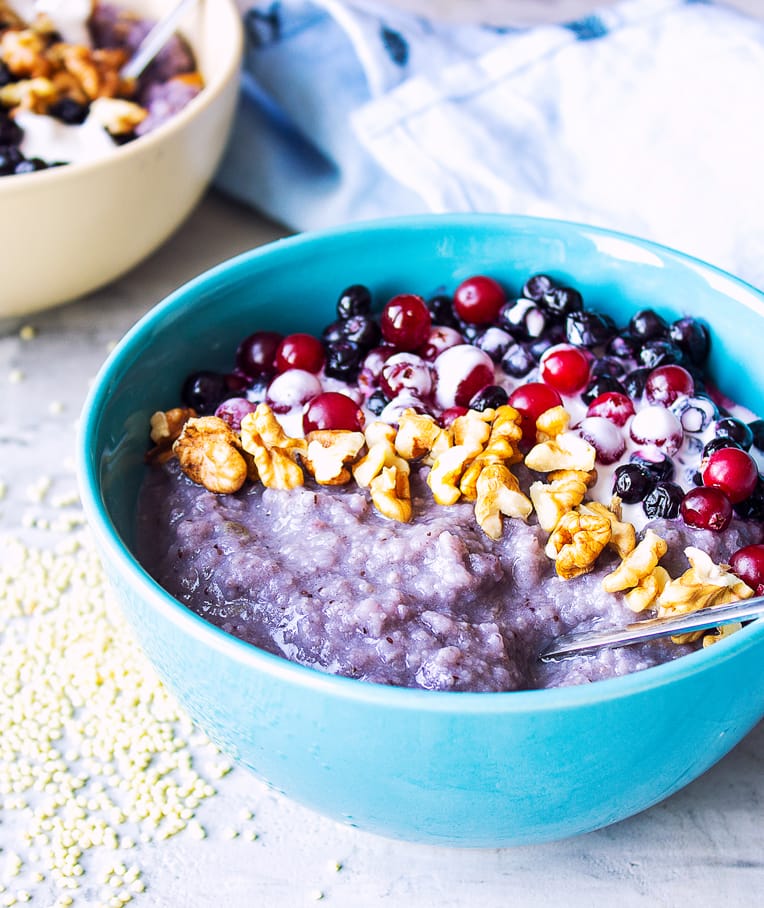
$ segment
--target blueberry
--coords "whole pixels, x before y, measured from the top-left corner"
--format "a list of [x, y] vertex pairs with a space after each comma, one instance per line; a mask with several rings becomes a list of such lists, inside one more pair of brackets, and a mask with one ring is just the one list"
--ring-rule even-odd
[[664, 339], [668, 337], [669, 327], [667, 322], [656, 312], [652, 309], [643, 309], [638, 312], [630, 319], [629, 326], [629, 331], [631, 335], [642, 341], [657, 339]]
[[81, 125], [87, 117], [89, 112], [89, 108], [87, 104], [80, 103], [72, 98], [65, 97], [51, 104], [47, 109], [47, 113], [67, 124], [72, 125]]
[[326, 359], [324, 371], [327, 376], [348, 382], [355, 381], [359, 373], [363, 355], [363, 351], [359, 345], [349, 340], [340, 340], [326, 346]]
[[734, 440], [740, 448], [747, 451], [751, 448], [754, 442], [754, 437], [753, 432], [748, 424], [737, 418], [730, 416], [718, 420], [715, 427], [715, 433], [717, 437]]
[[544, 334], [549, 317], [547, 312], [540, 306], [526, 299], [507, 302], [500, 311], [498, 319], [499, 326], [510, 333], [516, 339], [525, 340], [538, 338]]
[[671, 480], [674, 475], [674, 464], [671, 458], [661, 452], [657, 452], [648, 456], [646, 453], [637, 451], [630, 456], [630, 462], [637, 465], [654, 477], [656, 482], [667, 481]]
[[469, 409], [480, 411], [488, 409], [495, 409], [508, 403], [508, 395], [504, 388], [496, 385], [489, 385], [477, 393], [469, 402]]
[[653, 369], [661, 365], [674, 364], [678, 364], [683, 365], [686, 360], [684, 353], [677, 345], [669, 341], [657, 339], [655, 340], [649, 340], [644, 343], [639, 354], [639, 360], [646, 368]]
[[637, 359], [639, 352], [642, 343], [628, 334], [620, 333], [611, 338], [606, 347], [605, 351], [606, 355], [623, 359]]
[[751, 430], [753, 439], [753, 445], [760, 451], [764, 451], [764, 419], [758, 419], [748, 424]]
[[652, 370], [653, 369], [643, 367], [634, 370], [628, 373], [624, 378], [622, 382], [627, 394], [636, 401], [640, 400], [643, 396], [647, 380]]
[[30, 173], [46, 169], [47, 165], [41, 158], [32, 158], [20, 161], [13, 170], [14, 174], [19, 174]]
[[494, 362], [500, 362], [514, 341], [511, 335], [502, 329], [494, 326], [490, 326], [476, 339], [476, 346], [488, 354]]
[[337, 315], [339, 319], [346, 319], [352, 316], [368, 314], [371, 310], [372, 298], [369, 288], [361, 284], [354, 284], [343, 290], [339, 297], [336, 307]]
[[666, 519], [674, 519], [679, 516], [681, 503], [685, 493], [681, 486], [669, 481], [658, 482], [643, 502], [643, 510], [649, 519], [661, 518]]
[[458, 328], [458, 320], [454, 311], [452, 298], [444, 294], [434, 296], [427, 301], [427, 307], [430, 312], [433, 325], [445, 326], [454, 328]]
[[186, 378], [181, 391], [181, 399], [184, 405], [192, 408], [200, 415], [212, 415], [219, 404], [229, 393], [224, 375], [216, 372], [203, 370], [191, 374]]
[[612, 356], [603, 356], [595, 360], [591, 367], [591, 373], [592, 377], [605, 376], [609, 376], [619, 380], [623, 378], [627, 372], [623, 362], [619, 358]]
[[549, 347], [550, 347], [566, 341], [564, 326], [560, 323], [552, 323], [547, 329], [539, 338], [528, 342], [528, 350], [537, 363]]
[[705, 431], [718, 417], [718, 409], [712, 400], [704, 395], [697, 395], [690, 397], [682, 395], [673, 402], [669, 408], [679, 419], [684, 431], [690, 433], [697, 433]]
[[613, 491], [624, 503], [633, 504], [644, 500], [655, 487], [658, 481], [656, 477], [636, 463], [629, 463], [618, 466], [615, 471], [613, 485]]
[[0, 110], [0, 146], [19, 146], [23, 137], [23, 131], [13, 119]]
[[752, 494], [745, 500], [737, 504], [733, 505], [734, 510], [738, 516], [744, 519], [751, 520], [764, 521], [764, 477], [759, 473], [758, 483]]
[[12, 174], [19, 163], [24, 160], [24, 156], [16, 146], [4, 146], [0, 145], [0, 175], [5, 175]]
[[617, 392], [623, 394], [627, 394], [624, 386], [619, 380], [611, 376], [603, 375], [595, 378], [581, 395], [582, 400], [588, 405], [594, 400], [602, 394], [608, 392]]
[[696, 318], [686, 317], [672, 323], [669, 329], [669, 339], [684, 351], [689, 362], [695, 365], [702, 365], [707, 359], [710, 349], [710, 334], [706, 325]]
[[479, 325], [465, 322], [458, 318], [456, 324], [456, 329], [462, 336], [466, 343], [474, 343], [481, 334], [484, 329]]
[[569, 287], [558, 287], [545, 294], [541, 302], [548, 310], [556, 315], [563, 317], [569, 314], [583, 310], [583, 299], [580, 293], [576, 289]]
[[347, 318], [343, 323], [343, 331], [344, 339], [352, 342], [367, 350], [375, 346], [380, 342], [381, 336], [381, 331], [379, 326], [373, 318], [367, 315], [359, 314]]
[[527, 375], [535, 366], [535, 360], [526, 346], [520, 343], [514, 343], [507, 351], [501, 363], [501, 367], [507, 375], [517, 378], [521, 378]]
[[606, 344], [615, 333], [615, 324], [609, 316], [585, 310], [567, 315], [565, 323], [566, 335], [568, 341], [573, 344], [589, 348]]
[[705, 459], [715, 452], [725, 448], [741, 448], [740, 444], [732, 438], [723, 436], [718, 436], [709, 440], [705, 445], [702, 452], [702, 458]]
[[525, 284], [522, 291], [522, 296], [535, 302], [540, 302], [546, 295], [551, 293], [556, 287], [555, 283], [551, 277], [545, 274], [535, 274], [528, 279]]
[[366, 407], [375, 415], [379, 416], [390, 401], [381, 390], [376, 390], [371, 394], [366, 402]]

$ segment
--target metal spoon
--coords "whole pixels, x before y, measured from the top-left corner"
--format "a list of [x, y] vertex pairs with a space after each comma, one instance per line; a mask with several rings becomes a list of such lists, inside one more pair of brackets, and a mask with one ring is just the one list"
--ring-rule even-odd
[[176, 4], [156, 23], [146, 35], [131, 58], [121, 69], [121, 76], [127, 79], [138, 78], [175, 32], [177, 25], [183, 15], [197, 0], [179, 0]]
[[705, 630], [734, 622], [751, 620], [764, 615], [764, 595], [719, 606], [712, 606], [689, 614], [644, 620], [629, 624], [622, 628], [582, 631], [573, 631], [558, 638], [538, 656], [541, 661], [550, 661], [564, 657], [593, 651], [605, 647], [610, 648], [631, 645], [635, 643], [680, 633]]

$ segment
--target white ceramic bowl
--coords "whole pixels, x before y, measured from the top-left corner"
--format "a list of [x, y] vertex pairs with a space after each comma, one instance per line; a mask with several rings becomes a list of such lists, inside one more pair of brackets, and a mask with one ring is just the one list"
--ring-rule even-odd
[[[2, 278], [0, 317], [12, 317], [60, 304], [90, 292], [123, 274], [162, 244], [190, 213], [214, 174], [229, 133], [237, 96], [243, 39], [241, 21], [232, 0], [200, 0], [178, 27], [193, 49], [206, 87], [186, 108], [154, 132], [120, 148], [101, 160], [69, 165], [28, 175], [0, 177], [0, 271]], [[157, 20], [175, 0], [120, 0], [123, 7]]]

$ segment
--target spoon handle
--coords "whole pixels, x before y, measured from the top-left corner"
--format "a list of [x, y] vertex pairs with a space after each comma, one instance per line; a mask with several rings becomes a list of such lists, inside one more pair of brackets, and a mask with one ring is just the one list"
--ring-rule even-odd
[[137, 78], [144, 70], [164, 46], [175, 31], [178, 23], [182, 16], [191, 5], [197, 2], [197, 0], [179, 0], [153, 27], [144, 38], [131, 58], [123, 67], [121, 71], [121, 77], [128, 79]]
[[692, 613], [645, 620], [629, 624], [622, 628], [612, 628], [579, 632], [573, 631], [558, 638], [538, 657], [543, 661], [588, 652], [604, 647], [619, 647], [675, 634], [709, 629], [733, 622], [751, 620], [764, 614], [764, 595], [719, 606], [712, 606]]

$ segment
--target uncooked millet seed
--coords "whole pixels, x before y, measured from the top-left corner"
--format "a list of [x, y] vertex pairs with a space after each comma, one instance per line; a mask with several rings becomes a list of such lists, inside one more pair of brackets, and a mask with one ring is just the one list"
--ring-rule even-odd
[[[108, 583], [85, 530], [51, 548], [33, 549], [14, 539], [1, 540], [0, 590], [0, 808], [3, 812], [0, 836], [3, 905], [35, 900], [35, 889], [48, 893], [50, 885], [59, 890], [54, 908], [65, 908], [76, 901], [66, 892], [79, 889], [87, 870], [101, 870], [101, 905], [125, 905], [145, 889], [139, 865], [128, 860], [136, 839], [152, 844], [194, 827], [193, 808], [216, 792], [198, 772], [188, 741], [200, 737], [148, 665], [111, 598]], [[221, 778], [231, 767], [204, 738], [215, 758], [209, 774]], [[10, 846], [23, 841], [24, 860]]]

